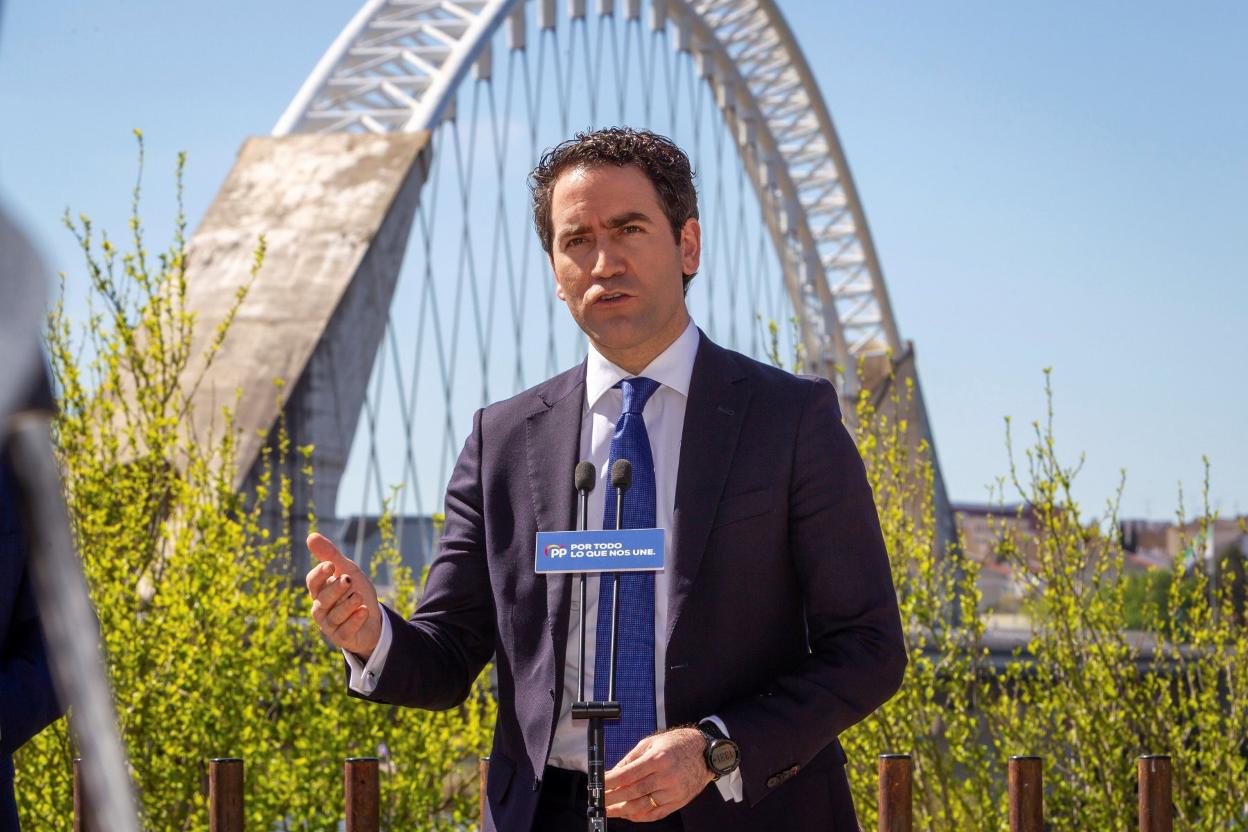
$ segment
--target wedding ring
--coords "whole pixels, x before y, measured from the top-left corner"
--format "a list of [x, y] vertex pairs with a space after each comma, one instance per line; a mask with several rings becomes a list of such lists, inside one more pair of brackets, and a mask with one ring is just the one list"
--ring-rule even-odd
[[647, 799], [649, 800], [650, 804], [654, 809], [658, 809], [659, 807], [652, 794], [648, 794]]

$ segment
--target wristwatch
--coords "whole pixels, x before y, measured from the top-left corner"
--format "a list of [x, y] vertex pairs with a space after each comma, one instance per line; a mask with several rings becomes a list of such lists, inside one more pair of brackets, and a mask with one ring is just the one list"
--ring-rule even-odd
[[716, 723], [710, 720], [702, 720], [697, 726], [706, 739], [705, 756], [706, 765], [713, 775], [715, 780], [736, 770], [740, 763], [740, 753], [739, 746], [722, 732]]

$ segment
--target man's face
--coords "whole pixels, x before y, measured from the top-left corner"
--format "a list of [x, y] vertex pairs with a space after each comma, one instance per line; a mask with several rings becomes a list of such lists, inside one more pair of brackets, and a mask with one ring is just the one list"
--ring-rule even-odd
[[578, 325], [607, 359], [632, 373], [639, 372], [682, 333], [688, 321], [682, 286], [682, 274], [696, 272], [700, 256], [700, 228], [696, 219], [688, 220], [676, 241], [656, 191], [644, 173], [634, 166], [608, 166], [569, 169], [559, 176], [553, 188], [551, 206], [553, 234], [551, 259], [558, 297], [565, 302]]

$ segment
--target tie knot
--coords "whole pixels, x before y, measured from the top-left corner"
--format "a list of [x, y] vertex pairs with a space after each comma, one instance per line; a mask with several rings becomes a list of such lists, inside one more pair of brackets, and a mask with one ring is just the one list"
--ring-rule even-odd
[[649, 398], [660, 386], [659, 382], [643, 377], [634, 377], [621, 380], [617, 385], [622, 389], [623, 397], [622, 413], [641, 414]]

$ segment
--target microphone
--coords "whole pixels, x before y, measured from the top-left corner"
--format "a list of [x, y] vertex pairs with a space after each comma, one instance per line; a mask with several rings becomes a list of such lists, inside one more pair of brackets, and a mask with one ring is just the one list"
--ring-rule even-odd
[[[578, 527], [580, 531], [588, 531], [588, 508], [589, 494], [594, 490], [596, 483], [596, 468], [590, 461], [581, 461], [576, 466], [574, 472], [574, 485], [578, 495]], [[578, 702], [585, 702], [585, 667], [586, 633], [585, 611], [587, 604], [587, 590], [585, 573], [579, 575], [579, 590], [581, 622], [580, 627], [578, 665]]]
[[[612, 466], [610, 472], [612, 486], [622, 492], [628, 490], [631, 484], [631, 463], [626, 459], [618, 459]], [[617, 514], [617, 526], [619, 521]]]
[[[608, 691], [608, 701], [615, 701], [616, 658], [619, 623], [619, 614], [620, 576], [615, 574], [612, 581], [612, 611], [610, 633], [610, 649]], [[612, 466], [610, 472], [612, 486], [616, 489], [616, 530], [623, 530], [623, 498], [631, 483], [631, 463], [626, 459], [620, 458]]]
[[628, 490], [631, 484], [631, 463], [626, 459], [620, 458], [612, 466], [610, 472], [612, 487], [616, 489], [616, 530], [622, 530], [623, 499], [624, 492]]
[[[585, 697], [585, 655], [587, 624], [586, 619], [586, 576], [583, 571], [580, 575], [580, 627], [578, 700], [572, 706], [572, 719], [590, 720], [587, 735], [587, 828], [592, 832], [607, 832], [605, 799], [605, 738], [604, 719], [620, 719], [620, 707], [614, 697], [619, 598], [619, 580], [613, 580], [608, 691], [608, 701], [587, 701]], [[574, 482], [579, 500], [579, 525], [581, 532], [588, 529], [588, 497], [594, 488], [597, 473], [592, 463], [583, 460], [575, 467]], [[611, 467], [611, 485], [617, 490], [616, 529], [621, 529], [622, 495], [631, 485], [631, 465], [628, 460], [619, 459]]]
[[575, 468], [574, 477], [575, 489], [585, 495], [593, 491], [596, 484], [596, 468], [590, 461], [582, 461], [577, 464]]
[[596, 483], [596, 468], [590, 461], [581, 461], [576, 465], [574, 473], [574, 487], [578, 494], [578, 530], [583, 531], [588, 530], [588, 505], [589, 493], [594, 490]]

